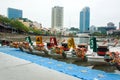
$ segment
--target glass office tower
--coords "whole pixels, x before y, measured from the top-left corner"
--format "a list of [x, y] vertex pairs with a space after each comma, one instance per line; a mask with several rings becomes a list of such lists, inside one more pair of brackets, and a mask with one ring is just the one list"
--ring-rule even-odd
[[12, 8], [8, 8], [8, 18], [11, 19], [22, 18], [22, 10]]
[[80, 32], [83, 33], [89, 32], [90, 19], [90, 8], [88, 7], [87, 7], [83, 8], [83, 9], [80, 13]]

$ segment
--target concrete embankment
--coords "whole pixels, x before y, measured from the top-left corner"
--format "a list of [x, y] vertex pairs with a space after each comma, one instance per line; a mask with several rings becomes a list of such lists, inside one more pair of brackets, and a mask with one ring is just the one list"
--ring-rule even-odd
[[[25, 37], [30, 36], [33, 42], [34, 41], [36, 40], [36, 36], [42, 36], [43, 38], [42, 37], [43, 41], [49, 41], [49, 40], [51, 36], [48, 36], [36, 35], [23, 34], [19, 34], [5, 33], [0, 33], [0, 41], [2, 38], [2, 40], [6, 39], [5, 40], [18, 41], [25, 41]], [[59, 37], [58, 38], [59, 40]]]
[[1, 64], [0, 68], [1, 72], [0, 70], [0, 80], [80, 80], [80, 79], [66, 74], [50, 69], [47, 68], [36, 64], [22, 59], [11, 56], [7, 54], [1, 53], [0, 51], [0, 66]]

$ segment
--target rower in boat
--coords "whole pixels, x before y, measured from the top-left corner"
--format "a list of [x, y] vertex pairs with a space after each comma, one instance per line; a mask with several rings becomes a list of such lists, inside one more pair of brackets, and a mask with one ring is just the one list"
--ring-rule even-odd
[[69, 51], [65, 52], [68, 54], [66, 55], [70, 55], [70, 54], [74, 56], [76, 56], [76, 58], [79, 58], [83, 60], [85, 59], [85, 55], [87, 51], [87, 45], [81, 44], [80, 44], [77, 46], [75, 45], [74, 38], [69, 38], [68, 41], [68, 45]]
[[82, 59], [83, 60], [86, 56], [85, 57], [87, 50], [87, 45], [83, 44], [79, 44], [77, 48], [75, 49], [76, 55]]
[[66, 54], [64, 52], [64, 47], [60, 45], [57, 44], [57, 41], [55, 37], [50, 37], [50, 46], [48, 47], [52, 47], [51, 53], [55, 53], [61, 55], [62, 55], [63, 58], [66, 58]]
[[12, 42], [10, 45], [10, 46], [15, 48], [19, 48], [19, 42]]
[[117, 66], [116, 67], [120, 72], [120, 53], [118, 52], [107, 52], [104, 58], [106, 62], [107, 62], [111, 65]]

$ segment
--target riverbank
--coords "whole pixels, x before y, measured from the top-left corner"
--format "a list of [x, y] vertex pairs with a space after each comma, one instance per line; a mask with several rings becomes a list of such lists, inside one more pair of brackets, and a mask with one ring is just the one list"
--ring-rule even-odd
[[[10, 33], [0, 33], [0, 41], [2, 38], [2, 40], [6, 39], [4, 40], [17, 41], [25, 41], [25, 37], [30, 36], [33, 42], [34, 40], [35, 42], [36, 36], [42, 36], [43, 38], [42, 37], [43, 41], [49, 41], [49, 40], [51, 36], [47, 36], [37, 35], [23, 34], [18, 34], [12, 33], [14, 34]], [[59, 39], [62, 37], [57, 37]]]
[[[13, 41], [25, 41], [25, 37], [30, 36], [33, 42], [34, 40], [35, 42], [36, 36], [42, 36], [43, 38], [42, 37], [43, 41], [49, 41], [49, 40], [51, 36], [39, 35], [26, 34], [22, 34], [12, 33], [4, 33], [0, 32], [0, 40], [3, 39]], [[68, 38], [72, 36], [54, 36], [58, 39], [56, 40], [63, 40], [60, 38]], [[78, 36], [77, 36], [73, 36], [71, 37], [78, 38]]]

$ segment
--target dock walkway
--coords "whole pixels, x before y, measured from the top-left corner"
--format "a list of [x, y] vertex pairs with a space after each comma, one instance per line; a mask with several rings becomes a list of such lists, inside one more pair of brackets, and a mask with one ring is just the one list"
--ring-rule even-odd
[[80, 79], [66, 74], [50, 69], [49, 68], [38, 65], [29, 61], [24, 60], [19, 58], [17, 58], [13, 56], [6, 54], [0, 52], [0, 80], [80, 80]]

